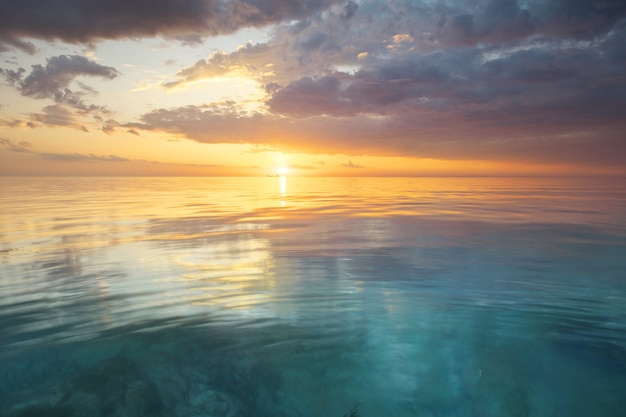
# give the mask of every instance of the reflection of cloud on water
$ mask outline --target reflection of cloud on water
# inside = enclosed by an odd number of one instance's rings
[[[372,249],[380,248],[389,242],[388,232],[394,232],[387,221],[366,218],[349,221],[342,217],[331,216],[326,220],[304,213],[300,219],[297,212],[293,219],[274,217],[271,209],[242,214],[225,223],[223,218],[219,224],[213,218],[191,218],[154,221],[149,231],[149,244],[155,246],[156,250],[142,250],[141,263],[146,270],[151,270],[152,285],[162,288],[161,293],[184,301],[176,306],[190,312],[202,305],[211,311],[247,317],[268,317],[293,318],[307,316],[306,308],[298,302],[300,298],[324,311],[323,303],[329,301],[333,305],[333,294],[348,297],[356,291],[354,283],[346,279],[333,279],[329,281],[329,277],[344,277],[346,263],[338,255],[347,248]],[[300,270],[300,259],[310,260],[307,253],[323,261],[308,265],[309,270]],[[313,288],[318,279],[325,280],[326,284]],[[315,265],[325,269],[314,276]],[[169,303],[173,301],[161,299],[160,303]],[[310,295],[318,294],[319,301]],[[280,267],[280,275],[274,272]]]
[[[107,262],[105,252],[101,249],[86,248],[81,246],[81,240],[73,236],[60,236],[58,244],[51,249],[41,249],[32,253],[25,253],[19,262],[13,262],[5,265],[7,274],[0,281],[3,296],[0,302],[0,323],[6,337],[3,343],[15,347],[62,340],[67,341],[93,337],[113,323],[111,315],[116,310],[127,308],[128,299],[107,292],[112,282],[127,280],[127,276],[119,265],[113,265]]]
[[[525,259],[537,259],[539,253],[556,254],[564,242],[562,228],[541,226],[541,239],[536,239],[538,231],[519,225],[435,219],[427,216],[369,216],[376,202],[371,202],[370,212],[359,212],[359,206],[346,207],[331,199],[312,207],[304,207],[299,194],[294,193],[288,210],[274,206],[250,210],[208,213],[204,206],[197,217],[188,216],[190,211],[160,213],[132,227],[120,220],[88,229],[77,223],[66,230],[57,228],[53,247],[48,252],[33,254],[21,264],[12,260],[5,269],[17,277],[29,277],[31,286],[20,296],[32,303],[24,308],[37,311],[33,317],[22,317],[17,309],[8,310],[18,315],[4,318],[24,318],[30,327],[32,340],[40,340],[50,334],[63,337],[95,334],[103,329],[116,329],[131,324],[156,322],[176,325],[198,321],[206,324],[278,322],[324,324],[343,331],[352,324],[367,322],[394,323],[411,322],[409,316],[419,300],[418,310],[426,322],[435,322],[442,308],[459,301],[482,308],[494,308],[504,305],[523,309],[525,291],[508,291],[500,277],[506,276],[517,282],[529,282],[526,271],[507,268],[512,264],[527,265]],[[381,331],[380,335],[372,334],[376,344],[391,346],[394,332]],[[589,230],[568,226],[568,239],[589,238]],[[273,182],[273,196],[278,195],[277,184]],[[437,306],[429,300],[444,300]],[[497,251],[507,247],[506,255]]]
[[[172,278],[169,282],[182,284],[186,292],[180,296],[194,305],[201,305],[231,310],[237,310],[245,315],[258,316],[257,309],[267,306],[270,292],[273,285],[274,263],[269,241],[243,234],[232,236],[227,239],[217,239],[192,247],[188,247],[181,251],[173,250],[170,256],[182,270],[178,276]]]

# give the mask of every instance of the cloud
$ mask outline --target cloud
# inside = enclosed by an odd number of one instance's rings
[[[110,154],[108,155],[103,155],[75,153],[58,153],[38,152],[31,150],[32,144],[26,141],[22,141],[16,144],[9,139],[4,138],[0,138],[0,147],[9,152],[24,153],[28,153],[40,158],[50,161],[69,163],[82,162],[111,163],[122,163],[145,164],[165,166],[175,166],[213,168],[220,168],[224,165],[208,164],[166,163],[155,161],[140,159],[131,159]]]
[[[88,131],[86,127],[79,122],[76,113],[65,106],[60,104],[55,104],[53,105],[45,106],[40,113],[32,113],[29,115],[30,123],[30,127],[37,127],[38,123],[49,127],[68,127],[80,130],[86,132]]]
[[[348,1],[345,6],[343,14],[341,16],[343,20],[347,20],[353,17],[356,12],[358,9],[358,4],[353,1]]]
[[[590,39],[609,32],[626,17],[626,4],[619,0],[608,0],[604,1],[584,0],[573,2],[565,0],[558,0],[534,3],[531,11],[535,14],[542,32],[554,36],[582,39]]]
[[[0,146],[4,147],[7,151],[11,152],[22,153],[29,153],[33,152],[29,149],[32,145],[29,142],[25,141],[20,142],[16,144],[10,140],[5,138],[0,138]]]
[[[574,2],[566,0],[523,2],[516,0],[479,0],[470,2],[456,1],[443,2],[411,1],[406,0],[378,8],[378,17],[386,21],[396,18],[394,29],[399,33],[412,33],[418,26],[421,31],[430,33],[439,45],[475,46],[481,44],[499,44],[518,41],[534,36],[544,36],[575,39],[591,39],[610,32],[615,25],[626,16],[626,5],[621,0],[609,0],[601,2],[593,0],[583,0]],[[359,10],[374,17],[379,2],[366,2],[360,6]]]
[[[591,76],[604,78],[607,61],[586,43],[575,43],[585,36],[598,44],[611,42],[615,57],[626,56],[623,47],[624,33],[617,37],[619,17],[626,11],[618,2],[610,2],[600,7],[589,1],[577,6],[562,2],[549,7],[542,3],[530,3],[523,7],[515,0],[456,2],[443,3],[400,1],[392,4],[365,0],[356,5],[332,8],[322,15],[313,15],[295,23],[284,24],[276,28],[275,37],[266,44],[248,45],[233,53],[219,52],[180,71],[176,79],[165,86],[174,87],[200,79],[232,74],[246,74],[264,85],[269,96],[266,102],[271,111],[284,115],[300,117],[323,115],[350,117],[360,113],[387,115],[399,111],[446,111],[462,105],[473,107],[522,96],[544,96],[577,87],[575,83]],[[556,39],[556,25],[564,25],[555,12],[567,13],[569,7],[582,24],[595,30],[582,32],[573,27]],[[349,22],[345,21],[346,9],[351,9]],[[586,20],[587,12],[596,17]]]
[[[287,114],[300,117],[315,115],[351,116],[355,114],[359,111],[359,103],[350,100],[345,94],[345,90],[341,90],[341,81],[337,75],[330,75],[315,79],[307,77],[295,81],[274,93],[267,103],[271,110],[278,113]]]
[[[81,83],[77,83],[81,91],[74,91],[69,88],[70,84],[79,76],[93,76],[108,79],[112,79],[118,76],[119,72],[114,68],[101,65],[82,56],[74,55],[61,55],[47,59],[46,65],[33,65],[30,74],[24,76],[26,71],[22,68],[15,70],[8,70],[0,69],[0,75],[4,76],[8,84],[14,86],[24,96],[40,99],[51,98],[58,103],[63,103],[86,112],[104,110],[100,107],[86,104],[82,98],[85,94],[92,94],[96,91]]]
[[[392,39],[389,45],[387,45],[387,49],[393,51],[400,51],[410,49],[416,40],[409,34],[397,34],[393,35]]]
[[[0,2],[0,41],[5,47],[16,46],[26,50],[27,45],[20,45],[22,37],[49,40],[59,40],[70,43],[90,43],[105,39],[120,39],[162,36],[189,43],[198,42],[202,36],[208,36],[232,33],[244,27],[261,27],[287,20],[299,19],[320,11],[337,2],[332,0],[253,0],[239,1],[217,0],[134,0],[93,0],[87,1],[61,0],[53,2],[37,0],[29,2],[10,1]]]
[[[16,48],[25,52],[32,55],[36,53],[36,48],[34,44],[30,42],[21,40],[10,34],[0,35],[0,52],[6,52]]]
[[[342,167],[351,168],[364,168],[363,166],[356,164],[354,164],[351,160],[346,163],[341,164]]]
[[[22,68],[16,70],[8,69],[0,69],[0,75],[4,77],[6,82],[17,89],[24,96],[39,99],[52,99],[56,104],[44,107],[40,113],[33,113],[29,115],[30,123],[29,127],[35,127],[38,123],[47,126],[61,126],[75,128],[83,131],[87,131],[83,124],[79,123],[78,119],[86,115],[94,115],[97,119],[99,114],[109,114],[110,112],[107,107],[88,103],[83,99],[88,95],[94,95],[98,92],[76,79],[85,76],[113,79],[121,75],[115,68],[101,65],[85,57],[76,55],[61,55],[47,59],[46,65],[33,65],[30,73],[26,75],[26,70]],[[69,88],[75,81],[76,87]],[[106,124],[103,129],[107,128]]]
[[[524,163],[577,164],[588,166],[622,166],[626,153],[626,144],[623,139],[624,123],[620,121],[618,114],[621,107],[600,101],[604,93],[590,90],[587,95],[575,102],[566,97],[560,100],[547,101],[540,107],[510,104],[504,107],[483,105],[451,107],[447,110],[429,109],[430,103],[424,103],[422,108],[409,107],[403,111],[401,102],[396,112],[384,116],[359,113],[350,116],[312,115],[305,117],[280,116],[269,113],[238,113],[235,107],[225,109],[208,105],[155,110],[142,116],[140,123],[128,124],[128,128],[167,132],[174,137],[183,137],[203,143],[247,143],[292,151],[328,154],[407,156],[456,160],[488,160],[515,161]],[[595,104],[598,108],[594,113],[584,117],[579,116]],[[614,96],[618,97],[622,94],[615,91]]]
[[[293,164],[289,167],[293,169],[308,170],[314,170],[319,168],[309,165],[297,164]]]
[[[274,38],[262,45],[250,44],[231,54],[220,52],[178,73],[178,84],[244,70],[250,74],[262,68],[271,68],[271,73],[255,78],[265,86],[267,112],[243,113],[234,105],[226,109],[214,104],[158,109],[146,114],[133,128],[165,131],[177,137],[184,137],[204,143],[250,143],[298,151],[360,155],[389,155],[457,159],[491,159],[507,161],[619,166],[626,155],[626,145],[622,139],[626,124],[620,114],[626,103],[623,72],[626,61],[626,26],[613,15],[599,22],[576,11],[580,23],[593,30],[564,29],[553,12],[534,2],[525,8],[512,1],[460,3],[392,2],[361,1],[347,22],[342,18],[343,8],[331,8],[327,13],[276,27]],[[586,10],[596,10],[596,17],[607,13],[587,1]],[[621,13],[618,3],[612,3],[611,11]],[[565,11],[568,3],[554,5]],[[461,30],[468,38],[460,39]]]
[[[17,70],[4,69],[0,68],[0,73],[5,79],[8,85],[14,86],[20,84],[22,77],[26,70],[22,68],[20,68]]]
[[[299,20],[290,21],[277,25],[273,30],[274,36],[268,43],[247,43],[231,53],[220,51],[214,53],[206,59],[200,60],[178,72],[176,80],[163,84],[167,88],[178,87],[194,81],[229,75],[242,75],[257,80],[260,84],[284,83],[292,81],[303,73],[317,73],[321,70],[331,70],[335,63],[343,61],[345,56],[356,57],[358,52],[344,50],[344,35],[350,35],[349,30],[358,14],[359,7],[355,2],[329,1],[326,5],[335,4],[325,9],[323,13],[311,13],[303,15]],[[348,43],[356,41],[349,38]]]
[[[31,153],[48,160],[62,161],[66,162],[89,161],[120,162],[127,162],[131,160],[113,155],[108,155],[102,156],[91,154],[85,154],[73,153],[69,154],[65,153],[47,153],[35,152],[31,150],[32,144],[26,141],[22,141],[17,144],[10,140],[5,138],[0,138],[0,145],[10,152],[25,153]]]
[[[112,119],[107,119],[109,120],[106,120],[100,130],[108,135],[115,133],[117,128],[119,127],[119,123],[116,121]]]
[[[31,122],[26,122],[23,120],[19,118],[4,118],[0,117],[0,127],[7,127],[11,128],[24,127],[30,127],[30,128],[34,127]]]
[[[83,131],[88,133],[88,129],[79,121],[81,114],[70,108],[61,104],[55,104],[44,107],[41,112],[28,114],[23,118],[0,118],[0,126],[11,128],[25,128],[34,129],[44,127],[66,127]],[[99,117],[95,116],[94,119],[97,122],[101,120]]]
[[[617,0],[545,1],[492,0],[458,1],[399,0],[387,3],[379,0],[298,2],[265,0],[222,3],[191,0],[179,11],[169,1],[158,0],[145,16],[135,13],[136,3],[126,7],[119,1],[105,4],[98,0],[84,4],[61,2],[56,14],[45,17],[47,24],[31,25],[22,16],[0,31],[17,39],[32,37],[80,42],[158,35],[188,43],[198,42],[207,34],[228,33],[242,27],[274,24],[271,39],[264,43],[249,43],[232,52],[218,51],[179,70],[163,87],[173,90],[202,79],[229,76],[253,78],[266,93],[255,111],[245,111],[233,101],[157,108],[130,122],[110,121],[110,116],[99,118],[107,132],[122,128],[137,134],[144,130],[159,131],[204,143],[249,143],[264,147],[307,152],[359,155],[394,155],[465,160],[495,159],[504,161],[624,165],[626,122],[621,114],[626,106],[625,70],[626,55],[626,3]],[[53,98],[57,105],[32,118],[39,123],[80,126],[79,115],[90,112],[83,97],[94,92],[79,84],[75,74],[55,68],[86,68],[68,57],[64,66],[60,60],[35,68],[30,74],[21,69],[2,70],[3,79],[30,97]],[[90,67],[94,71],[80,74],[113,79],[117,73],[111,67]],[[94,25],[56,26],[69,20],[88,21]],[[20,4],[0,6],[7,10]]]
[[[190,66],[178,71],[176,75],[177,80],[164,83],[163,87],[170,88],[181,86],[185,84],[199,80],[223,76],[246,76],[258,80],[262,80],[266,77],[273,75],[273,66],[270,62],[269,56],[272,52],[272,47],[266,44],[253,44],[250,42],[245,45],[238,48],[235,52],[228,54],[222,51],[218,51],[214,53],[205,60],[200,60]]]
[[[112,162],[128,162],[132,160],[114,155],[104,155],[84,154],[74,153],[70,154],[58,153],[39,153],[39,155],[45,159],[50,160],[68,162],[89,161]]]
[[[256,131],[256,136],[259,143],[263,144],[262,136],[272,130],[271,118],[266,118],[261,113],[255,112],[241,115],[234,103],[227,101],[206,105],[192,105],[167,109],[156,109],[141,116],[139,123],[126,123],[124,127],[137,130],[157,130],[166,132],[176,136],[184,136],[205,143],[239,143],[243,142],[242,138],[249,137],[250,132]]]

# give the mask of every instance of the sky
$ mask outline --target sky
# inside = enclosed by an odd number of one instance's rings
[[[0,0],[0,175],[275,175],[282,169],[295,176],[536,175],[626,175],[626,3],[622,0],[236,0]]]

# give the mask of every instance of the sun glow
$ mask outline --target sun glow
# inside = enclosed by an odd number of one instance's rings
[[[282,176],[286,175],[288,172],[288,168],[284,166],[281,166],[277,168],[277,170],[278,174]]]

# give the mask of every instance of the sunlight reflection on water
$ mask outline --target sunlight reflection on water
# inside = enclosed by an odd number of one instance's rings
[[[626,192],[619,183],[596,179],[390,178],[282,178],[1,178],[0,271],[0,357],[14,357],[0,366],[0,401],[10,404],[11,416],[24,412],[25,403],[8,398],[38,397],[36,405],[60,412],[90,401],[112,401],[112,395],[128,398],[153,390],[163,413],[187,417],[221,405],[230,411],[222,415],[288,416],[343,415],[357,402],[362,416],[389,415],[475,416],[492,415],[553,415],[556,408],[571,416],[610,415],[609,410],[626,409],[626,288],[623,249],[626,242]],[[60,389],[88,378],[105,378],[120,371],[112,361],[124,364],[126,383],[112,393],[73,390],[97,397],[71,400]],[[130,405],[123,401],[110,411],[130,416]]]

